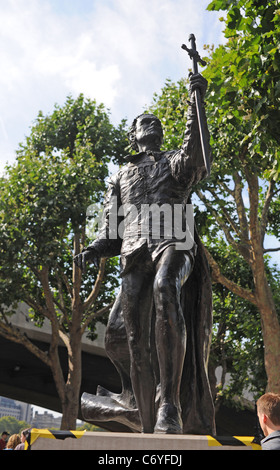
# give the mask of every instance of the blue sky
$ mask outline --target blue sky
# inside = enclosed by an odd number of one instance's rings
[[[184,76],[191,65],[187,55],[180,47],[182,43],[187,43],[189,33],[195,33],[198,47],[201,51],[204,44],[218,44],[223,41],[222,24],[219,20],[219,13],[205,11],[210,0],[29,0],[0,0],[0,61],[1,65],[0,84],[0,174],[6,162],[13,163],[19,143],[29,134],[30,126],[41,109],[45,114],[52,111],[55,103],[63,105],[68,95],[76,96],[80,93],[105,104],[110,110],[113,123],[117,124],[123,118],[131,120],[150,104],[154,93],[160,90],[168,77],[175,81]]]

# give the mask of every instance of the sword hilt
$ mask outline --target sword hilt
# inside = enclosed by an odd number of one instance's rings
[[[194,91],[196,106],[198,121],[200,136],[203,158],[205,166],[208,175],[209,177],[211,169],[208,149],[208,145],[205,132],[202,114],[201,96],[199,90],[196,88]],[[189,55],[193,62],[193,73],[196,74],[198,73],[198,68],[197,63],[199,62],[202,66],[206,66],[206,61],[202,60],[196,49],[195,37],[194,34],[190,34],[189,39],[191,43],[191,50],[184,44],[180,47],[188,52]]]
[[[206,63],[200,56],[197,50],[196,49],[195,37],[194,34],[190,34],[189,39],[189,40],[191,43],[191,48],[188,48],[184,43],[181,47],[188,52],[189,55],[193,62],[193,73],[198,73],[198,70],[197,63],[199,63],[203,66],[207,65],[206,64]]]

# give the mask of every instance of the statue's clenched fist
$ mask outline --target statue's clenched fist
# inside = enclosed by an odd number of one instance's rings
[[[99,264],[99,257],[95,252],[94,250],[84,250],[79,254],[74,257],[74,261],[77,266],[84,272],[86,271],[86,266],[89,262],[94,264],[97,268]]]

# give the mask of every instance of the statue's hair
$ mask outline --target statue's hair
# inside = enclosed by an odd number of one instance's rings
[[[139,150],[138,147],[136,140],[136,123],[139,118],[145,115],[150,115],[154,116],[153,114],[149,113],[143,113],[139,115],[138,115],[133,121],[128,133],[128,137],[130,144],[131,149],[137,151]],[[155,115],[155,117],[159,122],[161,121]],[[163,130],[162,132],[162,141],[163,139]]]

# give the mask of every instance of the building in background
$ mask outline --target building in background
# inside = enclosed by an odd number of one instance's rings
[[[51,413],[47,411],[42,412],[44,413],[40,413],[36,410],[33,416],[32,423],[31,422],[32,427],[39,429],[60,428],[61,422],[61,418],[60,416],[56,417]]]
[[[24,421],[32,427],[39,429],[60,429],[62,416],[60,413],[55,412],[54,415],[51,411],[42,408],[42,412],[35,410],[32,405],[4,397],[0,397],[0,418],[4,417],[9,416],[13,417],[19,421]],[[77,426],[81,426],[83,422],[77,419]]]
[[[14,400],[4,397],[0,397],[0,418],[4,417],[5,416],[12,416],[16,418],[17,420],[21,421],[25,421],[29,424],[32,420],[32,409],[31,405]]]

